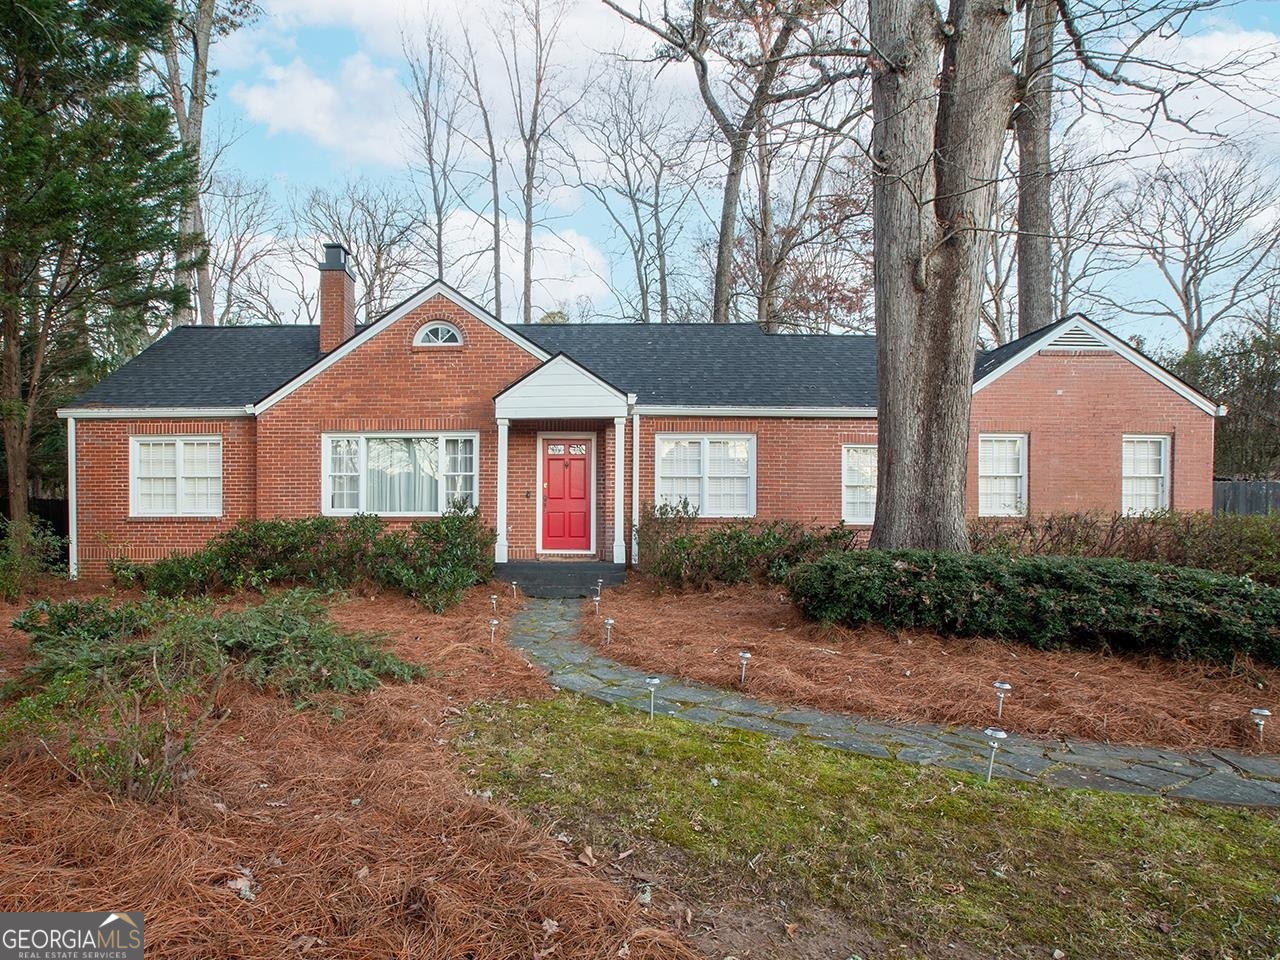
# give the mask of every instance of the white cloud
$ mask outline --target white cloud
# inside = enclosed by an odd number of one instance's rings
[[[404,91],[395,69],[375,64],[363,51],[343,60],[336,77],[322,77],[300,58],[283,65],[271,64],[263,69],[260,82],[241,82],[231,88],[231,98],[243,108],[247,120],[264,125],[270,134],[296,133],[354,163],[402,168],[406,161],[405,138],[397,112]]]

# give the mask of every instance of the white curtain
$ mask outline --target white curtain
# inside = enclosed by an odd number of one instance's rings
[[[438,511],[439,493],[439,458],[438,441],[434,438],[369,438],[367,442],[367,473],[366,510],[375,513],[429,513]]]

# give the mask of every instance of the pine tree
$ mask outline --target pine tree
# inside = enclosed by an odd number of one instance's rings
[[[194,168],[174,138],[169,108],[141,87],[142,56],[160,46],[172,9],[164,0],[24,0],[23,4],[0,0],[0,408],[11,520],[26,519],[33,436],[47,434],[54,404],[95,362],[95,345],[145,340],[189,294],[173,282],[179,210],[195,188]]]

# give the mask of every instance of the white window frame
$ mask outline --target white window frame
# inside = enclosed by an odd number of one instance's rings
[[[1159,476],[1160,482],[1160,502],[1156,510],[1169,510],[1171,500],[1171,436],[1166,434],[1123,434],[1120,453],[1121,495],[1121,514],[1129,516],[1139,516],[1149,511],[1133,509],[1125,504],[1124,481],[1129,478],[1124,469],[1124,449],[1126,444],[1131,441],[1160,443],[1162,472]],[[1144,474],[1136,478],[1148,478],[1152,475]]]
[[[423,324],[415,333],[413,340],[413,346],[427,348],[442,348],[459,347],[463,345],[465,341],[461,330],[455,325],[449,322],[441,320],[433,320]],[[429,331],[442,328],[447,330],[457,337],[457,343],[445,343],[426,339]]]
[[[161,435],[147,435],[130,436],[129,464],[130,518],[219,518],[223,516],[225,493],[225,447],[223,434]],[[220,480],[223,488],[219,495],[218,511],[214,512],[202,511],[184,511],[182,505],[184,501],[183,451],[187,443],[218,443],[221,469]],[[139,475],[141,445],[153,443],[175,443],[175,511],[144,511],[141,506]]]
[[[978,517],[1000,517],[1013,518],[1026,516],[1028,507],[1029,435],[1024,433],[985,433],[978,436],[978,487]],[[981,446],[983,441],[996,441],[1017,440],[1020,445],[1021,472],[1019,476],[1017,503],[1012,509],[995,511],[983,509],[981,490],[982,475],[981,470]],[[1009,476],[1000,473],[999,477]]]
[[[721,519],[739,519],[755,517],[757,507],[757,484],[758,478],[755,434],[739,433],[657,433],[654,442],[654,503],[664,503],[661,492],[662,476],[660,470],[660,448],[663,441],[696,441],[701,443],[701,469],[698,516],[702,518]],[[746,512],[714,513],[708,511],[709,445],[711,441],[746,441],[748,448],[748,506]]]
[[[859,484],[851,484],[846,472],[847,464],[847,454],[850,449],[871,450],[875,454],[877,471],[878,471],[878,445],[874,443],[850,443],[842,445],[840,456],[841,484],[841,514],[843,523],[854,526],[870,526],[874,524],[876,494],[878,485],[878,475],[873,477],[872,489],[872,511],[869,517],[851,517],[845,513],[846,490],[852,486],[863,486]]]
[[[475,468],[471,493],[473,508],[480,505],[480,435],[478,431],[377,431],[373,432],[338,432],[321,434],[320,455],[321,487],[321,514],[327,516],[353,516],[357,514],[370,514],[387,518],[418,518],[443,516],[448,504],[443,504],[441,509],[430,512],[375,512],[366,509],[367,497],[367,440],[372,439],[436,439],[439,443],[440,456],[444,457],[445,441],[451,439],[469,439],[473,441]],[[358,440],[357,459],[358,468],[357,479],[358,501],[356,509],[340,509],[332,507],[330,468],[332,443],[339,440]],[[442,468],[440,476],[440,498],[444,496],[444,472]]]

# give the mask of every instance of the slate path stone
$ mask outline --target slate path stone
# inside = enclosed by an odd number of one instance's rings
[[[1011,734],[997,753],[993,777],[1062,788],[1086,789],[1232,805],[1280,807],[1280,757],[1251,756],[1223,750],[1185,755],[1172,750],[1072,741],[1041,741]],[[807,708],[783,708],[757,700],[738,690],[722,689],[658,674],[654,713],[701,724],[747,730],[786,740],[803,737],[830,748],[860,755],[942,767],[985,776],[990,750],[982,730],[929,724],[890,724]],[[647,712],[649,705],[648,673],[619,663],[578,640],[580,601],[573,599],[534,598],[513,618],[507,641],[548,673],[552,685],[608,703]]]

